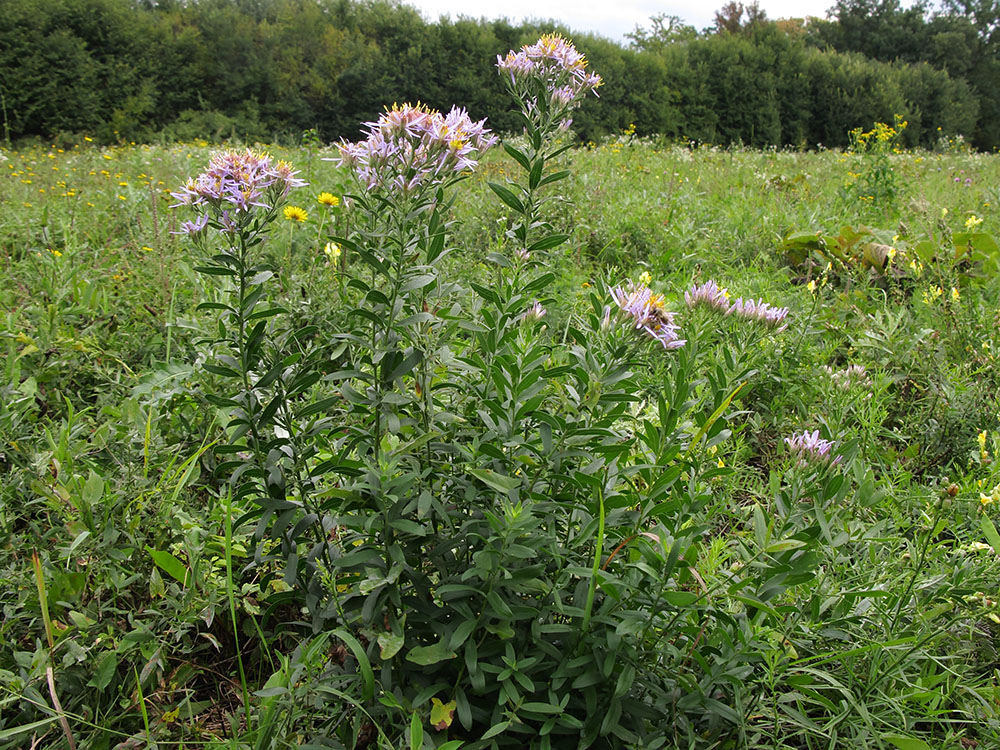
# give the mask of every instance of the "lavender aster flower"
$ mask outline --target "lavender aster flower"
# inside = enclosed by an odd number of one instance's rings
[[[838,456],[831,461],[831,453],[834,443],[820,438],[818,430],[811,433],[807,431],[797,434],[793,433],[791,437],[786,437],[784,441],[788,447],[791,455],[796,460],[796,465],[802,468],[810,464],[824,465],[829,464],[834,465],[840,462],[842,457]]]
[[[658,342],[666,349],[675,349],[684,345],[686,341],[677,337],[678,326],[674,324],[673,314],[665,309],[665,301],[662,295],[657,294],[647,287],[631,282],[627,290],[619,286],[611,290],[612,297],[623,313],[631,318],[636,330],[641,330]]]
[[[171,207],[186,205],[211,207],[214,211],[231,210],[247,212],[255,208],[268,209],[273,204],[286,196],[290,189],[307,184],[294,176],[297,174],[287,162],[272,163],[270,155],[247,149],[242,151],[230,150],[217,153],[211,158],[208,169],[197,177],[189,179],[180,190],[170,193],[179,201]]]
[[[737,298],[731,305],[726,314],[733,314],[746,319],[760,322],[770,327],[776,328],[777,333],[786,329],[788,324],[784,322],[789,313],[788,307],[776,308],[760,299],[756,301],[749,299]]]
[[[723,312],[729,312],[730,306],[728,290],[724,288],[720,289],[715,281],[711,279],[700,285],[694,284],[685,294],[685,300],[688,307],[692,308],[699,304],[703,304]]]
[[[195,235],[199,234],[206,228],[208,221],[208,216],[203,214],[193,221],[184,221],[181,226],[180,230],[175,232],[170,233],[180,235],[180,234]]]
[[[522,103],[527,112],[536,116],[540,114],[540,102],[546,102],[554,112],[554,119],[565,122],[568,111],[579,104],[589,91],[595,94],[602,83],[601,76],[587,70],[587,60],[569,41],[556,34],[545,34],[534,45],[524,45],[518,53],[512,50],[505,56],[497,56],[497,69],[506,80],[512,92]]]
[[[365,140],[354,143],[342,142],[338,145],[339,156],[333,160],[352,169],[360,183],[369,191],[381,191],[409,196],[424,188],[435,186],[454,176],[475,169],[480,156],[496,142],[496,137],[484,126],[485,120],[473,122],[464,109],[454,108],[446,115],[419,104],[395,105],[380,116],[377,121],[364,124],[368,134]]]

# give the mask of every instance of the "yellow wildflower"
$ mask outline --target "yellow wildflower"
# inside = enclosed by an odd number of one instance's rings
[[[953,302],[958,302],[960,299],[960,293],[957,287],[951,287],[951,298]]]
[[[285,219],[299,223],[301,223],[307,220],[308,216],[307,212],[301,207],[289,205],[283,209],[283,215]]]
[[[969,231],[976,229],[979,225],[983,223],[983,219],[972,215],[965,222],[965,226]]]
[[[647,271],[643,271],[639,277],[639,283],[643,285],[648,287],[652,280],[651,274]]]
[[[318,195],[317,200],[320,204],[331,207],[335,207],[339,205],[340,201],[339,197],[328,192],[322,192]]]
[[[326,256],[333,262],[336,262],[340,257],[342,253],[341,247],[336,243],[331,241],[326,244],[323,251]]]

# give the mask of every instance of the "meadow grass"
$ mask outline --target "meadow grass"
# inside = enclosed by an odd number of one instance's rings
[[[720,469],[697,520],[705,529],[690,563],[711,592],[744,566],[757,564],[757,547],[780,553],[769,536],[769,509],[787,460],[782,439],[795,431],[821,429],[851,450],[849,484],[814,576],[775,598],[781,617],[747,624],[756,654],[730,695],[732,721],[703,742],[705,747],[806,748],[1000,748],[998,507],[998,300],[1000,159],[972,153],[903,152],[890,156],[899,191],[891,204],[872,204],[856,189],[867,165],[858,154],[690,147],[622,136],[561,157],[574,174],[564,182],[547,218],[571,239],[548,261],[557,276],[545,323],[556,341],[589,306],[591,293],[645,274],[676,310],[691,283],[713,279],[732,293],[790,307],[789,328],[779,336],[741,342],[748,382],[722,436],[707,449]],[[97,148],[86,142],[66,151],[38,146],[4,153],[0,168],[0,291],[4,353],[0,511],[0,747],[290,746],[309,737],[308,698],[293,697],[316,674],[313,663],[345,650],[302,656],[305,614],[281,577],[264,580],[251,566],[254,529],[239,525],[214,471],[224,413],[205,398],[218,387],[203,340],[214,319],[196,305],[218,298],[177,230],[186,218],[168,194],[208,161],[208,143]],[[323,253],[329,239],[352,232],[352,208],[319,203],[319,192],[348,193],[349,176],[326,160],[332,150],[275,150],[311,184],[289,196],[307,218],[280,220],[262,250],[279,270],[278,299],[295,317],[331,334],[345,323],[345,278],[358,259]],[[486,185],[513,173],[513,163],[497,149],[456,195],[454,250],[444,261],[449,274],[487,286],[496,280],[486,253],[503,247],[513,217]],[[724,375],[726,355],[720,348],[693,389],[703,395]],[[832,376],[852,365],[864,366],[862,377]],[[746,604],[716,593],[734,615]],[[345,721],[357,720],[345,695]]]

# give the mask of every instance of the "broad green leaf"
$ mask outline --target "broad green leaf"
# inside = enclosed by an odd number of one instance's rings
[[[421,720],[418,712],[414,712],[411,717],[410,732],[410,746],[411,750],[420,750],[423,745],[423,729]]]
[[[189,573],[187,567],[177,558],[169,552],[163,551],[155,550],[147,546],[146,549],[152,558],[154,563],[166,573],[183,585],[186,585]]]
[[[991,520],[987,515],[982,515],[980,522],[981,527],[987,540],[997,554],[1000,555],[1000,534]]]
[[[882,739],[891,743],[901,750],[932,750],[930,746],[922,740],[916,738],[912,738],[900,735],[884,735]]]
[[[503,475],[488,469],[470,469],[468,472],[481,481],[499,492],[508,493],[521,485],[521,480]]]
[[[523,214],[525,210],[523,203],[514,194],[510,189],[496,183],[491,182],[487,184],[499,198],[507,205],[519,213]]]
[[[439,642],[428,646],[421,646],[410,649],[406,656],[406,660],[423,666],[434,664],[457,657],[456,652],[449,650],[443,643]]]
[[[397,634],[390,632],[382,632],[377,636],[377,640],[380,647],[380,658],[384,660],[390,659],[398,653],[404,644],[404,636],[401,634]]]

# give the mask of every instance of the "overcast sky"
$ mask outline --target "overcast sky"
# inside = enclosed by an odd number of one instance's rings
[[[404,0],[407,4],[417,7],[428,20],[435,21],[442,15],[496,18],[506,17],[515,22],[528,18],[553,19],[560,21],[573,30],[594,32],[617,41],[623,41],[624,35],[639,25],[648,26],[648,18],[657,14],[675,15],[700,30],[711,24],[715,11],[725,4],[725,0],[604,0],[600,2],[593,0],[502,0],[481,0],[473,4],[465,0]],[[771,19],[812,15],[824,18],[827,10],[834,5],[835,0],[760,0],[760,5]]]

